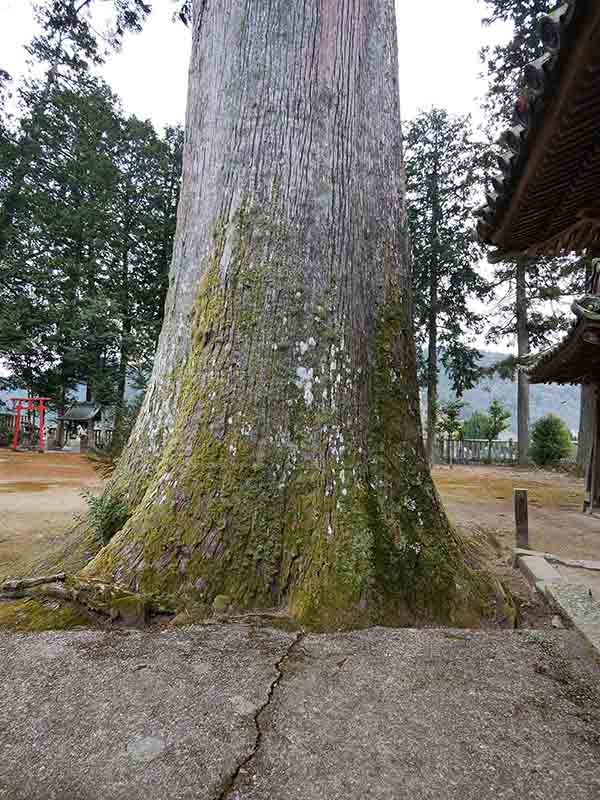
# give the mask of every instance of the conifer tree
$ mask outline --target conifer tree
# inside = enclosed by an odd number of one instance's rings
[[[480,187],[478,147],[473,143],[470,118],[452,116],[442,109],[433,109],[420,115],[405,126],[408,217],[411,234],[415,326],[422,384],[427,387],[427,435],[428,457],[432,458],[437,420],[439,367],[442,363],[450,375],[455,392],[460,395],[477,381],[479,352],[472,344],[473,337],[481,328],[481,319],[472,309],[473,299],[481,299],[486,291],[486,283],[476,268],[482,253],[471,235],[471,220]]]

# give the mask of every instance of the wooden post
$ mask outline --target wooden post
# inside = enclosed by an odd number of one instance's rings
[[[514,502],[516,533],[516,547],[529,549],[528,526],[528,493],[526,489],[520,489],[514,488]]]

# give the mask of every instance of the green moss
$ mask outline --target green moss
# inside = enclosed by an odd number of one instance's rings
[[[79,521],[70,530],[66,531],[52,551],[32,561],[24,575],[52,574],[62,571],[73,574],[80,572],[91,559],[101,550],[102,544],[87,527],[85,521]]]
[[[416,386],[416,368],[409,314],[403,296],[388,274],[385,304],[380,311],[367,387],[369,416],[361,419],[345,403],[339,373],[321,373],[321,383],[312,385],[312,403],[296,384],[296,355],[287,348],[266,357],[259,323],[270,311],[271,298],[282,290],[257,230],[267,230],[279,250],[287,233],[275,224],[250,224],[250,212],[243,208],[236,218],[234,236],[226,219],[215,225],[214,245],[194,307],[192,346],[181,375],[176,422],[146,494],[126,526],[92,562],[88,573],[102,578],[124,580],[134,589],[168,598],[181,609],[192,597],[205,606],[226,597],[242,609],[266,609],[285,605],[293,617],[316,628],[344,627],[376,623],[407,624],[432,621],[457,625],[476,624],[485,610],[490,584],[469,565],[465,546],[447,521],[433,485],[423,451]],[[306,310],[304,293],[294,311],[318,322],[325,333],[319,346],[308,352],[302,366],[316,370],[336,352],[336,363],[349,356],[341,350],[342,324]],[[225,281],[220,271],[227,237],[233,242]],[[231,376],[237,350],[245,351],[244,373]],[[330,307],[328,297],[310,299],[316,309]],[[248,392],[238,389],[251,375],[254,384]]]
[[[123,595],[110,600],[109,612],[112,619],[119,620],[128,625],[144,625],[148,621],[149,615],[149,608],[148,604],[141,596],[133,595]]]
[[[53,630],[65,630],[83,626],[90,627],[92,623],[91,618],[79,609],[66,604],[50,603],[44,603],[34,599],[25,599],[12,601],[0,601],[0,628],[21,631],[31,632]]]
[[[225,595],[217,595],[212,602],[212,606],[213,610],[217,613],[222,613],[226,612],[229,608],[231,604],[231,598]]]
[[[504,627],[513,628],[517,628],[521,620],[521,616],[517,600],[506,583],[498,581],[496,584],[496,618],[499,624]]]

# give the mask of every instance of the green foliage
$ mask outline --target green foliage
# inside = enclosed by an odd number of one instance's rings
[[[129,518],[129,511],[125,503],[116,495],[106,492],[97,496],[88,491],[83,491],[81,495],[85,498],[88,507],[85,521],[91,531],[98,541],[107,544],[118,531],[122,528]]]
[[[463,429],[463,435],[465,439],[483,439],[487,438],[487,431],[489,427],[489,416],[483,412],[475,410],[471,416],[464,420]]]
[[[440,405],[438,411],[438,428],[439,432],[451,439],[458,439],[463,432],[463,421],[460,416],[462,411],[466,404],[462,401],[458,400],[448,400]]]
[[[512,413],[511,430],[516,430],[517,396],[516,382],[509,377],[513,370],[508,370],[509,376],[499,375],[493,366],[506,358],[505,354],[483,351],[480,363],[483,375],[481,380],[471,389],[466,391],[463,397],[471,410],[486,413],[492,398],[500,400]],[[533,422],[548,413],[555,413],[563,418],[572,431],[579,426],[580,398],[580,389],[576,386],[552,384],[533,384],[529,386],[530,400],[530,417]],[[452,397],[451,381],[442,368],[439,377],[439,392],[441,397]]]
[[[487,419],[484,428],[484,437],[490,442],[496,440],[501,433],[508,429],[508,421],[511,417],[511,413],[509,409],[504,406],[499,400],[495,399],[490,404],[487,415]]]
[[[570,433],[568,428],[561,418],[551,413],[536,422],[532,427],[530,455],[534,463],[541,466],[555,464],[559,462],[570,454],[572,449],[572,442]]]
[[[480,331],[481,320],[473,310],[472,300],[485,296],[486,282],[476,269],[481,253],[470,233],[473,210],[478,203],[477,194],[480,183],[478,152],[469,117],[451,116],[443,108],[421,113],[404,128],[408,213],[412,245],[414,314],[418,351],[421,355],[421,383],[427,374],[429,383],[437,373],[439,357],[452,380],[454,391],[459,395],[476,382],[479,372],[477,365],[479,354],[472,344],[473,336]],[[437,363],[429,364],[431,357]]]
[[[488,81],[488,90],[484,103],[484,108],[490,118],[494,118],[497,124],[509,124],[521,89],[520,83],[522,71],[526,64],[542,55],[543,49],[537,29],[537,21],[542,14],[553,10],[558,6],[555,0],[480,0],[487,12],[483,22],[489,26],[498,23],[508,23],[512,25],[513,31],[509,40],[481,50],[480,54]]]
[[[44,34],[34,42],[39,47],[43,44],[50,48],[64,48],[63,61],[77,67],[103,63],[110,49],[120,49],[126,31],[139,32],[151,9],[151,5],[143,0],[110,0],[110,4],[103,2],[103,6],[109,5],[108,12],[104,14],[104,29],[97,30],[90,14],[92,7],[100,5],[97,0],[41,0],[37,7],[37,15]]]
[[[147,375],[162,322],[179,192],[183,137],[180,128],[169,128],[160,137],[149,123],[124,115],[109,87],[90,75],[88,65],[102,59],[94,33],[76,13],[71,2],[43,2],[41,12],[42,35],[32,42],[30,53],[39,68],[48,69],[45,78],[26,81],[19,87],[20,114],[15,124],[0,124],[0,358],[9,371],[9,385],[54,398],[61,409],[77,384],[86,383],[94,401],[122,405],[127,383]],[[114,0],[116,43],[125,29],[140,27],[144,4],[133,0]]]

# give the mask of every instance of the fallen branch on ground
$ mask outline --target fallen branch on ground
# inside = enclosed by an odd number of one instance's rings
[[[28,578],[21,578],[7,581],[1,584],[0,585],[0,592],[13,592],[28,588],[52,583],[63,582],[66,578],[66,574],[63,572],[50,576],[44,576]]]
[[[159,614],[172,613],[172,609],[165,607],[146,597],[104,582],[77,578],[61,573],[51,576],[42,576],[9,580],[0,585],[0,600],[13,600],[27,598],[40,599],[51,598],[74,603],[83,607],[87,610],[103,616],[113,621],[121,621],[126,624],[138,625],[147,623],[152,615]]]

